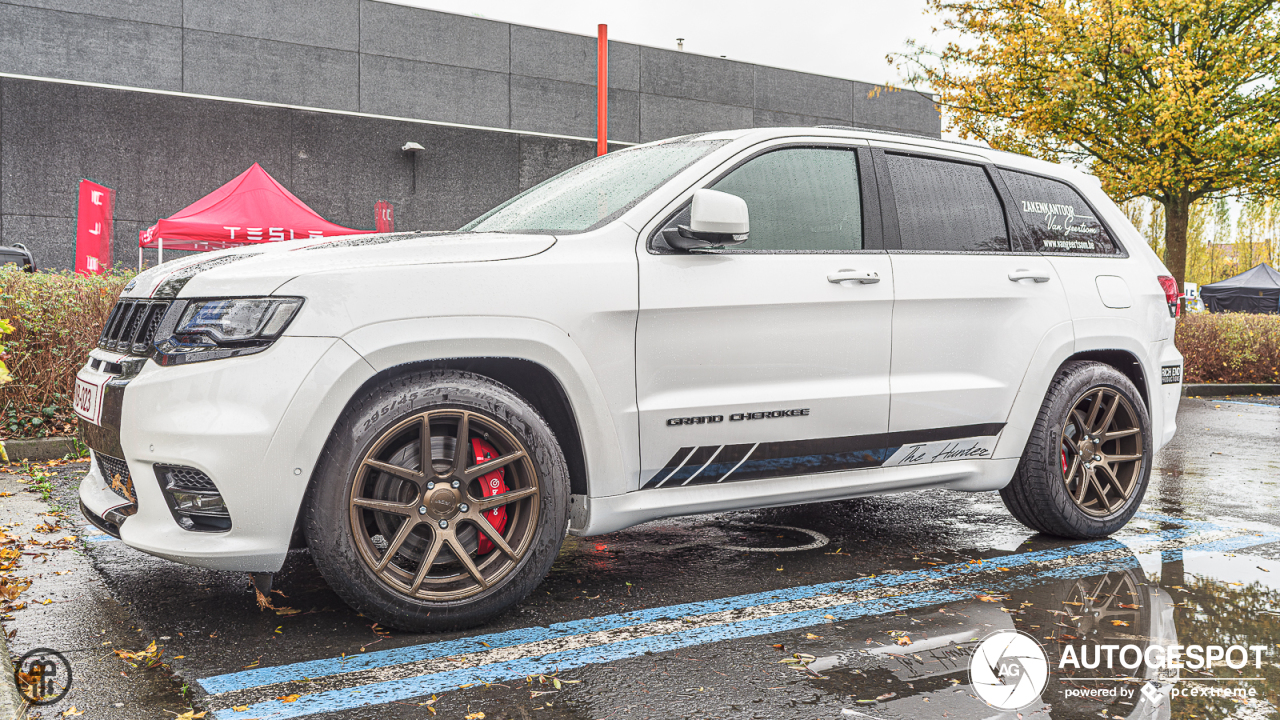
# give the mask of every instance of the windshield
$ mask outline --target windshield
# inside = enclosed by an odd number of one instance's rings
[[[609,222],[634,205],[670,178],[727,141],[678,140],[613,152],[576,166],[518,195],[463,227],[460,231],[483,232],[569,233],[584,232]]]

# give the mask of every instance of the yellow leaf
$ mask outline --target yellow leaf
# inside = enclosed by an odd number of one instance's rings
[[[237,712],[245,712],[250,708],[246,705],[240,705],[238,706],[233,706],[233,710]]]
[[[74,716],[83,715],[83,711],[76,710],[78,709],[73,705],[66,710],[60,715],[63,717],[69,717]]]
[[[280,700],[286,703],[291,703],[296,701],[300,698],[300,694],[295,693],[283,696],[278,696],[274,699]]]
[[[465,715],[465,720],[483,720],[487,716],[482,712],[476,712]]]

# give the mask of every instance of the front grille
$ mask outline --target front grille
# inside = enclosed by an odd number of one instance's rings
[[[168,489],[217,492],[217,487],[206,474],[194,468],[182,466],[156,466],[164,475]]]
[[[98,345],[101,349],[128,354],[144,354],[148,353],[161,320],[169,306],[169,301],[159,301],[128,299],[120,299],[114,307],[103,329]]]
[[[100,454],[95,453],[98,467],[108,486],[112,491],[123,499],[131,503],[136,503],[133,485],[127,464],[124,460]]]

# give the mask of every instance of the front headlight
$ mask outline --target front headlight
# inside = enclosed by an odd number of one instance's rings
[[[210,360],[254,353],[266,349],[277,339],[304,302],[301,298],[219,298],[175,301],[162,323],[156,345],[158,353],[157,362],[164,365]]]

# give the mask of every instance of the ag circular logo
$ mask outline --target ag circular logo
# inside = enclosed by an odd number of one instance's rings
[[[56,651],[46,648],[37,648],[28,652],[15,664],[14,675],[17,687],[25,699],[33,705],[46,705],[54,703],[66,696],[72,684],[72,674],[70,664],[65,657]]]
[[[971,684],[977,697],[992,707],[1001,710],[1015,710],[1023,708],[1039,700],[1048,679],[1049,665],[1043,649],[1035,639],[1019,631],[1006,630],[993,633],[982,640],[971,657],[969,671]]]

